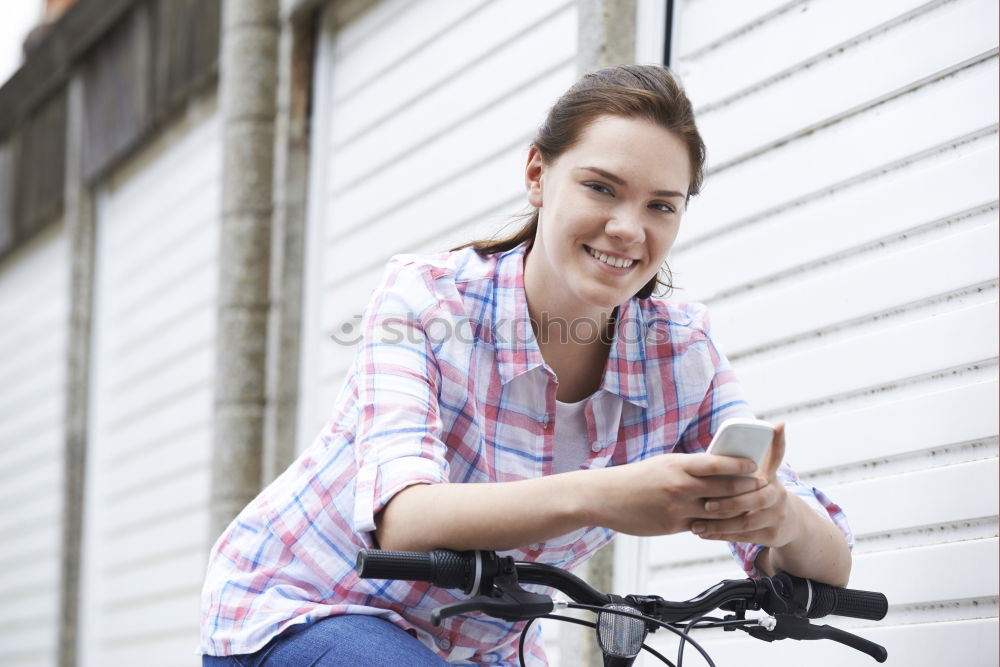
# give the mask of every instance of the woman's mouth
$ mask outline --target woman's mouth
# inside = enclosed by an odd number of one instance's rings
[[[607,266],[619,269],[628,269],[638,260],[632,259],[628,259],[611,256],[607,254],[585,245],[587,252],[593,257]]]

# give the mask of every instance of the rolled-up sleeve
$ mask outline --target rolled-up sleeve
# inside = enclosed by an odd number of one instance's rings
[[[363,339],[356,366],[359,411],[354,446],[358,470],[356,479],[353,524],[355,530],[370,539],[375,527],[375,517],[396,493],[413,484],[447,482],[446,446],[443,441],[438,399],[440,376],[432,346],[426,334],[426,322],[438,312],[438,303],[428,278],[404,264],[394,261],[389,264],[381,286],[374,292],[363,321]]]
[[[786,464],[782,464],[778,470],[778,476],[784,486],[806,502],[809,507],[818,514],[831,520],[844,535],[849,547],[853,550],[854,542],[854,537],[846,516],[842,509],[822,492],[818,489],[802,482],[792,468]],[[752,577],[757,577],[762,574],[756,567],[756,558],[765,547],[749,543],[738,543],[732,542],[729,547],[733,555],[741,564],[745,572]]]

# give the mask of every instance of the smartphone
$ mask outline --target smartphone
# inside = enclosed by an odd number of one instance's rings
[[[769,422],[748,418],[731,418],[724,421],[715,434],[707,450],[709,454],[739,457],[751,459],[759,467],[773,439],[775,429]]]

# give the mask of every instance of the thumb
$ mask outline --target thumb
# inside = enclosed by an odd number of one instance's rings
[[[785,423],[780,423],[776,425],[774,434],[771,445],[766,454],[762,462],[760,471],[770,480],[776,479],[776,472],[783,460],[785,452]]]

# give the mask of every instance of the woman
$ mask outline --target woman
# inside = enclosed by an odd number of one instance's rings
[[[748,573],[784,571],[844,586],[850,570],[850,532],[839,508],[780,465],[785,447],[780,425],[767,458],[755,475],[751,461],[702,453],[724,418],[751,415],[727,362],[712,343],[705,311],[699,305],[671,304],[651,296],[689,200],[700,189],[704,151],[689,102],[669,71],[659,66],[621,66],[587,75],[556,102],[530,149],[524,178],[529,202],[537,211],[514,237],[462,247],[444,255],[395,257],[367,308],[362,346],[327,428],[301,458],[243,511],[215,545],[204,592],[203,646],[206,664],[474,664],[516,664],[517,625],[478,615],[456,617],[435,628],[428,622],[431,609],[455,600],[455,594],[419,583],[358,580],[352,569],[359,548],[512,550],[516,557],[574,568],[618,532],[655,536],[690,530],[706,539],[726,540]],[[528,641],[533,664],[545,664],[536,627]]]

